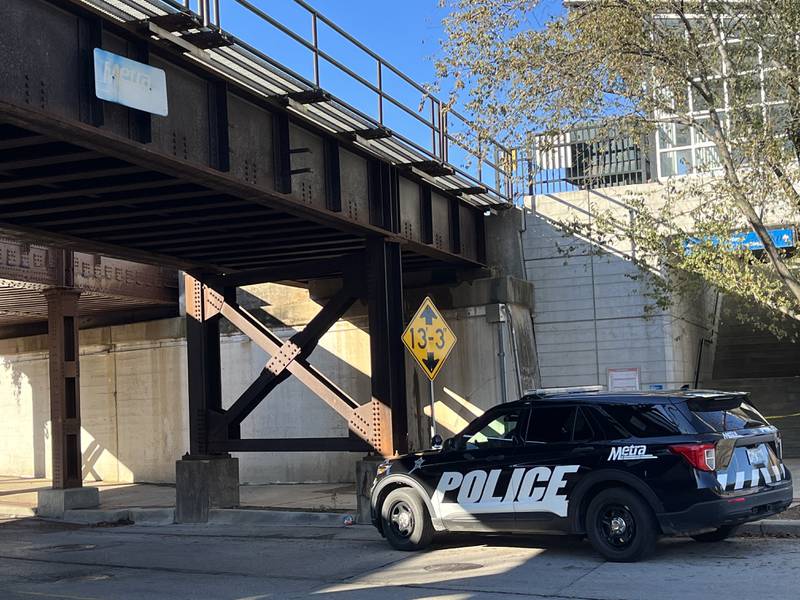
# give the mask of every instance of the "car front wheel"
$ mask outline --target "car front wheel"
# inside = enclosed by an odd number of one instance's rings
[[[399,488],[390,492],[382,504],[381,513],[383,531],[387,540],[395,549],[407,551],[420,550],[428,546],[432,540],[434,531],[429,514],[423,501],[417,492],[409,488]]]
[[[616,562],[633,562],[643,559],[654,551],[657,542],[658,532],[654,516],[650,508],[641,497],[629,490],[622,488],[612,488],[601,491],[589,503],[586,514],[586,528],[587,536],[595,550],[608,560]]]

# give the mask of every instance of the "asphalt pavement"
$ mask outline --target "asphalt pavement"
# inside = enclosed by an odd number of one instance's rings
[[[161,598],[172,600],[256,600],[277,598],[392,599],[491,599],[503,597],[609,600],[686,600],[716,598],[795,600],[800,588],[800,538],[739,538],[704,546],[689,539],[663,539],[655,556],[645,562],[630,564],[607,563],[597,556],[586,542],[569,538],[452,536],[438,540],[430,551],[408,554],[392,550],[370,526],[316,527],[297,525],[252,526],[192,525],[90,527],[27,519],[0,521],[0,598],[12,600],[43,598],[67,600],[123,600]]]

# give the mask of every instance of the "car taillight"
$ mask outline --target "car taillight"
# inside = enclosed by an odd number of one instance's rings
[[[673,445],[669,447],[672,452],[680,455],[695,468],[705,471],[714,471],[716,466],[716,456],[715,445],[712,443],[699,443],[697,444],[689,444]]]

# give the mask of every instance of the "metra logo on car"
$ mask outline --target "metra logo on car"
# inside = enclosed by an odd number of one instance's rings
[[[628,460],[651,459],[657,458],[655,456],[647,453],[647,445],[629,445],[612,448],[608,458],[609,461],[616,460]]]

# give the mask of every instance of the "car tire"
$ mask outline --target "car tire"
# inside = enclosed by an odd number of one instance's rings
[[[396,549],[406,551],[412,551],[421,550],[429,546],[433,538],[434,530],[425,504],[417,492],[410,488],[403,488],[392,490],[386,497],[381,507],[382,530],[389,544]]]
[[[635,562],[648,556],[654,551],[658,537],[658,529],[654,515],[650,507],[639,495],[625,488],[609,488],[601,491],[591,500],[587,508],[585,518],[587,536],[594,549],[610,562]]]
[[[713,531],[693,535],[689,536],[697,542],[705,543],[709,543],[722,541],[735,534],[739,527],[738,525],[725,525]]]

